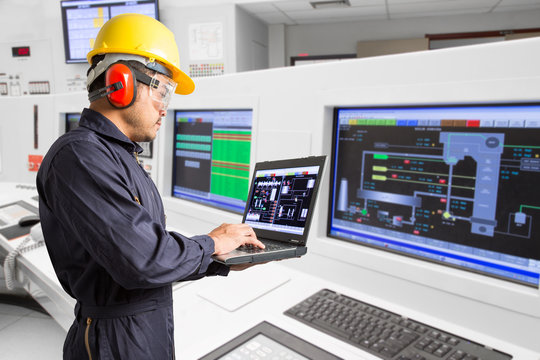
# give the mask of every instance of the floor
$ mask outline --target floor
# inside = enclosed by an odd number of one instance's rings
[[[32,308],[17,306],[11,303],[0,302],[0,360],[33,360],[37,359],[50,360],[62,359],[62,350],[64,339],[66,335],[65,331],[48,315],[42,312],[33,310]]]

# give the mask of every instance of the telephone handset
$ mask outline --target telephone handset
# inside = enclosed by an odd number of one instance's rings
[[[7,255],[4,261],[4,270],[6,286],[8,290],[12,290],[15,288],[14,283],[16,281],[15,276],[15,260],[18,255],[32,250],[40,247],[44,245],[44,238],[40,222],[30,229],[30,234],[13,250]]]

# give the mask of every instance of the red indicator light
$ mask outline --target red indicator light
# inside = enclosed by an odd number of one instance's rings
[[[297,55],[300,57],[305,57],[310,55],[307,53],[301,53]]]
[[[420,231],[419,233],[419,230],[415,230],[412,232],[416,235],[419,235]]]
[[[439,179],[439,183],[444,184],[446,183],[446,180],[444,179]]]
[[[410,160],[404,160],[405,165],[406,164],[410,164]]]
[[[395,179],[396,178],[399,176],[396,174],[392,174],[391,177]]]
[[[466,126],[469,127],[480,127],[480,120],[467,120]]]
[[[447,199],[445,198],[441,198],[440,201],[442,203],[446,203],[447,201]]]

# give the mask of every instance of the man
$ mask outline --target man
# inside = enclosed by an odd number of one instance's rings
[[[155,186],[138,162],[137,154],[143,150],[136,142],[153,140],[164,118],[171,93],[188,94],[195,88],[192,80],[179,69],[178,50],[172,33],[158,21],[144,15],[126,14],[112,18],[102,27],[88,56],[91,65],[88,75],[90,107],[83,111],[79,127],[58,139],[46,155],[37,177],[37,185],[40,198],[40,215],[47,248],[56,273],[64,289],[77,300],[74,322],[68,333],[64,346],[64,359],[174,359],[172,299],[171,284],[176,281],[197,279],[208,275],[227,275],[230,268],[212,261],[211,254],[227,253],[243,243],[263,247],[250,227],[244,224],[224,224],[205,235],[190,238],[165,230],[165,216],[160,196]]]

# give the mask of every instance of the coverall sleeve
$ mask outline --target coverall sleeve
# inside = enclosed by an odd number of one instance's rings
[[[177,281],[206,276],[207,272],[222,273],[227,270],[212,264],[211,254],[214,250],[214,242],[207,236],[189,238],[182,236],[174,236],[163,228],[161,223],[154,221],[148,211],[134,199],[135,195],[130,187],[121,161],[115,158],[115,153],[105,147],[89,141],[78,141],[65,146],[56,154],[45,180],[45,190],[46,200],[51,209],[66,230],[73,238],[68,241],[78,241],[96,262],[104,268],[118,284],[127,289],[159,287]]]

